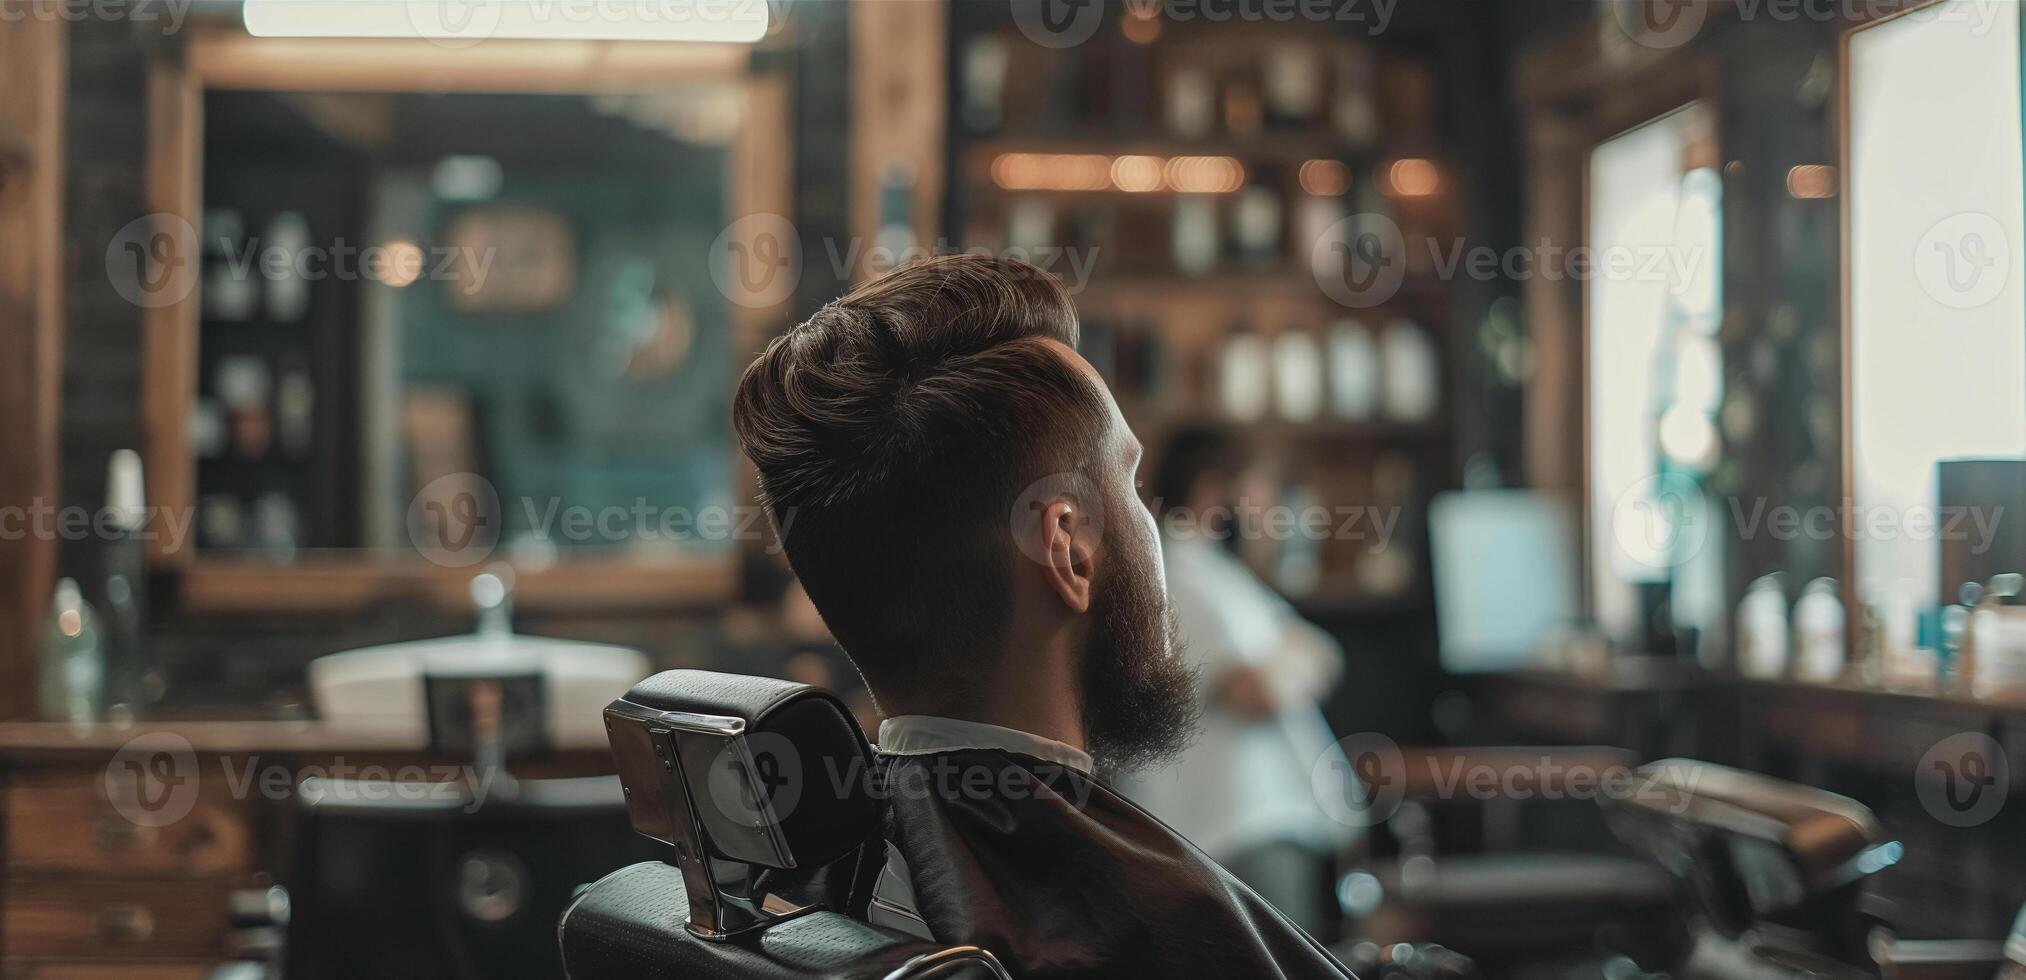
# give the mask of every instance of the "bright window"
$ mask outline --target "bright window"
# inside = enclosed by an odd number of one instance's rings
[[[1936,507],[1936,461],[1961,456],[2017,456],[2026,451],[2026,300],[2021,278],[2022,196],[2019,7],[2013,2],[1954,0],[1854,33],[1849,45],[1850,202],[1854,561],[1859,594],[1867,600],[1924,608],[1941,601],[1936,538],[1912,529],[1922,510]]]
[[[1631,638],[1641,623],[1637,589],[1641,583],[1672,583],[1709,536],[1697,486],[1721,452],[1714,420],[1723,389],[1722,360],[1714,335],[1721,318],[1721,181],[1716,171],[1702,164],[1712,140],[1710,115],[1701,104],[1692,104],[1597,145],[1589,166],[1588,370],[1592,608],[1599,624],[1614,637]]]

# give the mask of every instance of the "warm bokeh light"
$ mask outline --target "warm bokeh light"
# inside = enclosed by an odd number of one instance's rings
[[[1236,158],[1224,156],[1183,156],[1169,159],[1164,167],[1167,184],[1176,191],[1190,193],[1231,193],[1243,186],[1245,179],[1245,168]]]
[[[1838,173],[1835,167],[1826,165],[1797,165],[1788,171],[1786,181],[1788,193],[1796,199],[1833,199],[1838,193]]]
[[[1163,172],[1165,163],[1159,157],[1139,155],[1119,156],[1113,163],[1111,169],[1111,181],[1121,190],[1129,192],[1148,192],[1161,190],[1166,186]]]
[[[1156,8],[1133,4],[1128,6],[1129,15],[1122,20],[1121,29],[1123,36],[1129,41],[1139,44],[1151,44],[1161,35],[1162,23]]]
[[[1434,163],[1426,159],[1414,158],[1405,158],[1393,162],[1388,169],[1388,182],[1393,193],[1402,197],[1420,197],[1434,195],[1440,189],[1440,174]]]
[[[1341,196],[1349,191],[1351,180],[1350,168],[1340,161],[1327,159],[1311,159],[1302,164],[1298,174],[1300,185],[1305,192],[1319,196]]]
[[[384,246],[385,264],[382,282],[391,287],[402,288],[411,285],[419,279],[424,268],[425,258],[423,251],[415,242],[405,239],[395,239]]]
[[[1245,168],[1236,158],[1219,156],[1191,156],[1168,158],[1146,155],[1126,155],[1115,158],[1097,154],[1063,154],[1008,152],[995,157],[991,166],[991,178],[1000,189],[1026,191],[1095,191],[1118,190],[1137,193],[1170,190],[1191,193],[1230,193],[1244,186]]]
[[[1091,154],[1004,153],[995,158],[992,167],[992,178],[1000,188],[1012,190],[1098,191],[1111,188],[1112,159],[1104,155]]]

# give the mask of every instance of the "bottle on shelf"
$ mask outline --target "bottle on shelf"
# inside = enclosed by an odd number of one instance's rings
[[[1288,327],[1276,337],[1274,346],[1276,407],[1280,417],[1287,422],[1308,422],[1320,415],[1324,401],[1324,380],[1323,361],[1313,335],[1298,327]]]
[[[256,356],[240,355],[221,359],[217,369],[215,388],[228,413],[230,442],[238,454],[250,458],[267,456],[273,442],[272,387],[272,371],[266,361]]]
[[[1239,70],[1232,73],[1225,81],[1222,92],[1224,133],[1229,138],[1240,140],[1252,140],[1260,137],[1264,132],[1265,114],[1257,72]]]
[[[1010,248],[1031,251],[1056,245],[1055,209],[1047,199],[1037,196],[1023,196],[1012,201],[1008,208],[1006,237]]]
[[[202,254],[207,269],[200,301],[203,316],[209,319],[228,321],[250,320],[256,313],[260,303],[259,276],[255,267],[247,263],[244,223],[239,211],[228,208],[213,208],[204,213],[204,239]]]
[[[39,678],[39,710],[46,720],[82,723],[96,720],[104,716],[106,666],[98,618],[74,579],[64,578],[57,583],[50,613],[44,630]]]
[[[270,559],[281,564],[294,560],[301,537],[301,524],[298,509],[287,493],[269,492],[260,495],[253,504],[253,531],[256,544]]]
[[[1340,51],[1333,60],[1334,91],[1331,102],[1331,121],[1338,134],[1347,142],[1356,147],[1368,147],[1377,143],[1380,137],[1381,125],[1375,99],[1376,80],[1370,52],[1361,46],[1352,46]]]
[[[1274,584],[1283,595],[1297,600],[1314,595],[1320,587],[1323,573],[1323,540],[1310,535],[1297,533],[1288,536],[1281,546],[1274,562]],[[1281,504],[1291,514],[1304,515],[1323,505],[1322,498],[1314,486],[1305,479],[1297,479],[1289,484],[1283,492]]]
[[[102,550],[101,596],[108,619],[105,635],[105,700],[110,704],[139,708],[157,699],[162,679],[146,655],[144,632],[147,585],[141,536],[147,521],[142,461],[138,453],[128,448],[116,451],[109,457],[106,508],[113,517]]]
[[[1171,248],[1174,267],[1184,275],[1197,276],[1207,274],[1215,268],[1219,257],[1219,238],[1215,203],[1212,199],[1199,195],[1180,195],[1173,205]]]
[[[1798,679],[1814,683],[1832,683],[1841,677],[1845,667],[1844,612],[1835,579],[1823,577],[1813,580],[1805,587],[1793,610],[1793,654],[1795,675]]]
[[[307,371],[300,368],[291,368],[283,373],[277,386],[275,402],[276,431],[281,448],[291,456],[306,456],[312,449],[314,433],[314,386]]]
[[[1382,399],[1386,415],[1395,421],[1422,422],[1432,418],[1438,405],[1440,382],[1438,361],[1434,345],[1427,332],[1411,320],[1401,318],[1393,321],[1388,327],[1382,340]]]
[[[1234,421],[1255,423],[1266,416],[1271,401],[1271,357],[1267,343],[1263,337],[1248,326],[1241,325],[1226,336],[1219,361],[1219,401],[1226,415]]]
[[[965,47],[962,63],[962,120],[973,133],[986,134],[999,130],[1004,122],[1003,99],[1010,58],[1006,39],[995,34],[982,34],[973,38]]]
[[[1331,409],[1338,418],[1351,421],[1368,421],[1376,412],[1380,383],[1377,351],[1370,331],[1359,319],[1347,318],[1339,321],[1331,328],[1328,345],[1328,372]]]
[[[1262,64],[1262,86],[1264,90],[1267,122],[1275,127],[1296,128],[1311,125],[1322,103],[1322,82],[1324,75],[1317,50],[1307,42],[1285,41],[1275,45]]]
[[[2026,607],[2021,604],[2026,579],[2016,572],[1992,576],[1984,589],[1984,594],[1971,620],[1975,651],[1974,662],[1965,666],[1961,680],[1968,693],[1980,699],[2017,699],[2026,689]]]
[[[1749,586],[1737,612],[1737,664],[1739,671],[1747,677],[1770,679],[1786,676],[1789,665],[1787,610],[1781,574],[1774,571],[1755,580]]]
[[[1327,250],[1335,246],[1324,241],[1346,216],[1343,196],[1303,193],[1294,208],[1294,234],[1293,249],[1295,255],[1308,257],[1313,265],[1318,248]],[[1318,274],[1328,274],[1330,268],[1324,267]]]
[[[1217,111],[1217,90],[1215,81],[1204,68],[1183,64],[1167,73],[1165,88],[1165,115],[1167,128],[1176,136],[1188,139],[1199,139],[1209,136],[1215,126]]]
[[[1255,184],[1239,193],[1233,216],[1233,237],[1240,260],[1249,267],[1259,269],[1271,267],[1281,261],[1283,220],[1280,197],[1271,187]]]
[[[309,307],[310,282],[299,273],[297,259],[311,247],[312,235],[309,223],[299,212],[285,211],[275,216],[268,224],[266,249],[288,257],[289,261],[282,263],[281,274],[267,281],[265,304],[268,318],[279,323],[292,323],[302,318]]]

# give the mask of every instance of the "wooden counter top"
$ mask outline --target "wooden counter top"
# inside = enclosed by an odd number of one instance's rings
[[[1826,683],[1808,682],[1790,678],[1753,678],[1726,671],[1708,671],[1661,658],[1617,658],[1606,669],[1584,671],[1546,667],[1527,667],[1483,676],[1498,682],[1518,682],[1601,692],[1651,691],[1730,685],[1742,690],[1793,696],[1821,695],[1958,707],[1968,710],[2004,714],[2026,712],[2026,699],[1981,699],[1959,692],[1873,686],[1846,679]]]
[[[360,752],[418,752],[427,749],[426,740],[411,729],[309,721],[261,720],[221,720],[151,721],[124,723],[0,722],[0,757],[70,752],[113,752],[142,735],[165,732],[188,740],[195,752],[224,754],[254,752],[299,753]]]

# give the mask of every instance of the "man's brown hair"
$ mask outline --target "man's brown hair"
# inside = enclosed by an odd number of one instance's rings
[[[1010,514],[1023,488],[1047,474],[1088,471],[1110,415],[1101,391],[1052,341],[1075,348],[1079,328],[1069,295],[1055,276],[1019,260],[959,255],[921,260],[863,284],[770,343],[739,382],[732,416],[741,447],[758,468],[761,496],[783,538],[786,556],[829,628],[876,691],[950,690],[980,658],[998,655],[1008,618],[1014,550]]]

